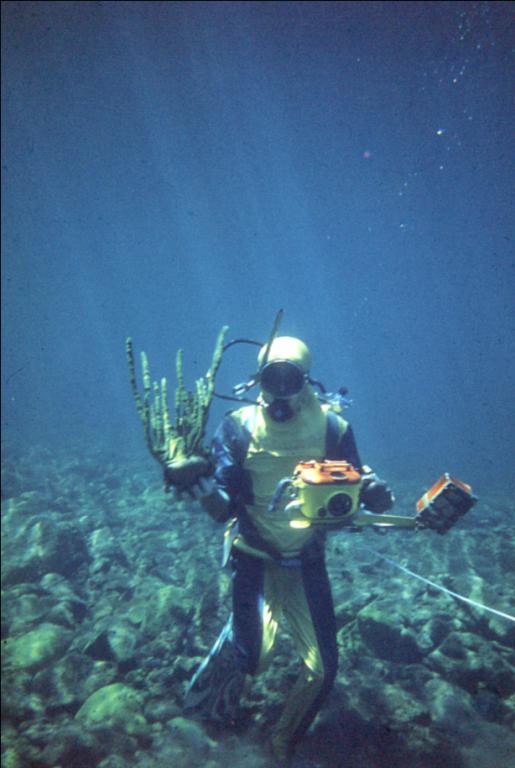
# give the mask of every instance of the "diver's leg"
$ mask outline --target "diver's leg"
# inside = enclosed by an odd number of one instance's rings
[[[263,614],[262,607],[264,598],[265,564],[263,559],[257,558],[235,549],[231,558],[233,573],[232,603],[233,611],[233,640],[238,666],[244,673],[254,675],[258,669],[261,652],[261,648],[263,633]]]
[[[296,649],[303,661],[303,668],[288,698],[272,738],[272,744],[275,755],[281,759],[286,758],[307,730],[321,707],[333,684],[336,675],[338,659],[334,610],[330,587],[323,559],[312,561],[305,559],[300,569],[285,570],[283,583],[284,597],[284,613],[290,625]]]
[[[251,676],[262,671],[266,666],[272,650],[277,632],[280,613],[280,603],[277,587],[276,575],[280,569],[274,562],[255,557],[236,551],[233,558],[233,639],[240,669]]]
[[[264,633],[264,601],[265,565],[262,560],[236,551],[232,556],[233,574],[233,613],[210,652],[194,676],[187,690],[185,700],[185,711],[222,724],[229,724],[235,720],[246,673],[252,674],[256,672],[263,654],[262,649],[262,639],[270,633]]]

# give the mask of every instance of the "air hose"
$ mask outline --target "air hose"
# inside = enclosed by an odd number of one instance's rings
[[[453,591],[426,578],[403,566],[391,559],[373,549],[362,544],[359,544],[362,548],[383,560],[392,566],[438,590],[466,603],[510,621],[515,622],[515,616],[503,612],[485,605]]]

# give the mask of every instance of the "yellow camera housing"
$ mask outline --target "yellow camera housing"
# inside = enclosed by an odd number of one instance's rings
[[[294,490],[296,498],[294,505],[309,524],[317,524],[333,526],[346,523],[349,517],[353,515],[359,508],[359,499],[362,482],[360,473],[348,462],[340,461],[309,461],[298,464],[295,468],[291,485]]]

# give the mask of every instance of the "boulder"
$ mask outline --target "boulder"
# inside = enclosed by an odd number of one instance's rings
[[[28,632],[44,621],[54,606],[54,599],[38,586],[32,583],[23,582],[4,588],[2,596],[2,636],[15,636]]]
[[[120,544],[108,527],[104,526],[93,530],[88,537],[88,545],[90,554],[93,562],[91,568],[92,573],[96,573],[109,570],[113,564],[117,564],[123,567],[128,567],[128,560]]]
[[[59,625],[72,629],[83,620],[87,609],[85,602],[76,596],[64,577],[54,573],[47,573],[38,584],[27,582],[22,582],[5,588],[2,597],[2,626],[3,636],[10,635],[18,635],[31,630],[43,622]]]
[[[358,625],[360,634],[363,641],[375,655],[384,660],[402,663],[419,663],[423,657],[423,650],[417,643],[417,636],[412,629],[404,626],[402,619],[395,607],[382,601],[375,601],[364,608],[358,615]]]
[[[173,735],[174,742],[187,749],[195,755],[205,754],[217,746],[216,742],[211,739],[199,723],[181,716],[176,716],[167,723]]]
[[[446,680],[459,686],[472,694],[477,693],[479,689],[485,688],[496,693],[502,698],[507,698],[515,692],[515,673],[512,659],[509,651],[492,640],[486,640],[479,635],[465,632],[452,632],[439,647],[426,658],[426,662],[430,668],[434,669]]]
[[[425,690],[425,697],[432,722],[444,731],[459,733],[465,743],[471,743],[474,738],[474,730],[477,719],[474,709],[472,697],[468,693],[457,686],[447,682],[440,678],[436,677],[426,683]]]
[[[138,586],[135,593],[128,611],[128,616],[130,623],[139,624],[142,632],[153,637],[158,635],[162,630],[167,630],[172,626],[187,627],[195,611],[191,595],[188,591],[171,584],[165,584],[161,579],[146,577]]]
[[[81,728],[78,722],[71,722],[62,727],[56,728],[50,736],[41,756],[43,764],[50,766],[76,766],[82,768],[95,768],[103,755],[102,747],[97,742],[93,735]]]
[[[93,672],[94,662],[91,658],[85,655],[71,652],[54,663],[49,665],[35,674],[31,683],[31,690],[45,698],[45,702],[48,709],[61,709],[80,704],[88,694],[87,681]]]
[[[134,689],[120,683],[113,683],[97,690],[85,701],[76,714],[76,719],[88,729],[94,730],[99,728],[124,732],[131,736],[144,736],[149,732],[150,728],[143,714],[143,708],[144,704],[142,695]]]
[[[50,513],[26,518],[17,518],[12,515],[5,524],[2,538],[6,545],[2,547],[2,584],[6,586],[26,581],[32,582],[36,581],[47,572],[52,572],[67,576],[73,575],[88,559],[87,548],[80,529],[72,524],[55,518]]]
[[[91,657],[97,660],[112,661],[118,663],[127,661],[133,657],[135,652],[138,639],[138,632],[130,624],[116,619],[95,634],[91,640],[86,643],[83,650]]]
[[[49,623],[43,623],[34,630],[15,638],[9,638],[5,641],[3,649],[6,666],[17,669],[35,672],[62,657],[72,638],[72,633],[62,627]]]

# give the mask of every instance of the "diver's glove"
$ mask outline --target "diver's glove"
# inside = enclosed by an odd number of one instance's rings
[[[203,477],[199,478],[198,482],[188,488],[188,492],[193,499],[197,501],[201,501],[207,497],[217,493],[217,484],[213,476]]]
[[[376,474],[368,467],[364,466],[362,469],[363,473],[362,478],[362,485],[360,495],[360,503],[364,505],[367,510],[379,514],[391,509],[395,500],[394,494],[384,481],[380,480]]]
[[[178,499],[189,499],[200,502],[209,515],[217,522],[225,522],[231,518],[231,512],[229,498],[227,493],[219,487],[212,473],[213,469],[212,465],[208,460],[198,456],[193,456],[178,462],[171,462],[164,470],[165,490],[169,491],[171,487],[175,488]]]
[[[217,522],[227,522],[231,516],[229,498],[225,490],[219,488],[217,483],[214,477],[201,477],[198,482],[188,489],[188,493],[193,500],[198,501],[209,515]]]
[[[165,491],[169,491],[173,486],[179,494],[190,491],[194,486],[198,485],[201,480],[206,479],[212,474],[212,466],[209,460],[201,456],[195,455],[186,458],[172,461],[165,466],[164,475]]]

